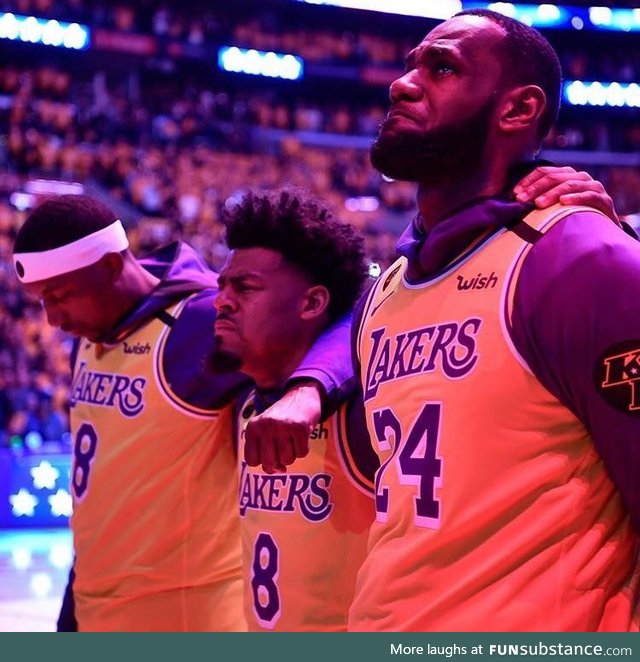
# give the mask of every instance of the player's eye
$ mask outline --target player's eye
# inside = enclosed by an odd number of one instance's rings
[[[250,281],[238,281],[235,286],[235,289],[239,292],[244,293],[252,291],[258,289],[255,283],[253,283]]]
[[[454,69],[452,65],[447,61],[442,59],[437,59],[434,63],[432,67],[433,71],[439,75],[445,76],[454,73]]]

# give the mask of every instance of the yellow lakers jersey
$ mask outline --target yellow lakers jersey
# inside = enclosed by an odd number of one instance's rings
[[[244,461],[244,429],[255,412],[252,393],[240,409],[238,424],[239,438],[239,506],[243,554],[245,610],[249,629],[253,631],[346,631],[347,614],[353,595],[357,571],[365,555],[369,528],[374,516],[371,481],[359,471],[351,455],[347,434],[347,405],[343,405],[337,413],[316,427],[310,436],[310,453],[289,467],[286,473],[266,474],[258,467],[249,467]]]
[[[104,347],[81,339],[71,389],[71,421],[74,449],[71,484],[74,501],[72,524],[76,552],[74,592],[79,629],[86,631],[234,631],[246,629],[242,606],[241,556],[236,497],[237,491],[236,463],[232,440],[232,407],[217,411],[198,410],[179,400],[167,383],[162,366],[163,351],[170,327],[156,318],[118,344]],[[188,299],[165,311],[178,318]]]
[[[381,461],[375,484],[376,520],[371,528],[370,551],[360,572],[348,626],[351,630],[416,631],[506,631],[637,630],[632,579],[637,540],[620,499],[583,424],[538,381],[511,343],[509,332],[511,307],[521,265],[532,245],[505,228],[487,238],[437,276],[423,283],[409,283],[404,276],[407,261],[400,259],[377,281],[367,300],[357,339],[368,426]],[[527,216],[526,224],[544,233],[574,208],[555,208]]]

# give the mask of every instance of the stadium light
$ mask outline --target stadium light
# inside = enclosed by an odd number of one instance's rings
[[[606,7],[591,7],[589,10],[589,18],[592,24],[598,28],[601,29],[630,32],[640,30],[640,8],[617,9],[613,9]]]
[[[484,8],[493,10],[535,27],[544,28],[611,30],[630,32],[640,30],[640,8],[578,7],[572,6],[570,1],[565,5],[546,3],[536,4],[522,4],[506,2],[480,2],[444,0],[442,2],[410,0],[296,0],[313,5],[324,5],[394,14],[436,19],[446,19],[464,9]]]
[[[218,65],[224,71],[291,80],[298,80],[302,78],[304,66],[302,58],[289,54],[279,54],[272,52],[265,52],[254,49],[245,49],[225,46],[218,50]]]
[[[569,105],[580,106],[609,107],[621,107],[640,108],[640,85],[636,83],[627,84],[615,82],[601,82],[597,81],[589,82],[575,80],[573,81],[565,81],[563,87],[563,95],[565,100]]]
[[[32,16],[24,16],[0,11],[0,39],[5,39],[33,44],[41,44],[49,46],[78,50],[89,48],[91,34],[90,27],[76,23],[69,23]]]
[[[351,9],[365,10],[386,13],[437,19],[446,19],[463,9],[463,2],[456,0],[442,0],[438,2],[430,2],[420,3],[415,0],[380,0],[297,0],[301,2],[317,5],[328,5]]]
[[[539,28],[563,28],[571,26],[572,15],[568,8],[551,4],[529,5],[516,4],[501,2],[489,3],[469,2],[464,4],[466,8],[486,8],[497,12],[515,19],[527,25]]]
[[[346,199],[345,203],[345,207],[348,211],[355,212],[373,212],[378,210],[380,205],[379,199],[374,196],[359,196]]]

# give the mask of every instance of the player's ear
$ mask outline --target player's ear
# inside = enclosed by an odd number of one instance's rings
[[[101,260],[102,264],[106,271],[111,282],[115,282],[120,276],[124,268],[124,256],[120,253],[107,253]]]
[[[500,129],[506,133],[511,133],[537,127],[547,104],[545,93],[541,88],[535,85],[527,85],[511,89],[504,95],[501,101],[498,120]]]
[[[322,285],[315,285],[310,287],[305,291],[302,303],[302,307],[300,315],[302,320],[311,320],[316,319],[327,312],[330,300],[330,295],[328,289]]]

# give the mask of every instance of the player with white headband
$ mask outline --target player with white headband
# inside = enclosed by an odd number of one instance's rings
[[[21,232],[14,248],[13,260],[17,276],[29,292],[42,300],[50,323],[76,335],[97,340],[142,297],[155,287],[159,280],[138,263],[128,249],[129,243],[122,223],[108,210],[100,205],[102,213],[98,214],[94,209],[82,219],[82,223],[71,227],[61,226],[54,217],[36,233],[29,231],[29,226],[35,222],[30,219]],[[76,207],[85,205],[90,208],[99,203],[70,195],[68,202]],[[96,297],[96,292],[103,292],[104,296]],[[112,289],[115,296],[108,296]]]
[[[78,337],[70,396],[70,416],[74,455],[71,479],[74,513],[75,576],[65,598],[58,629],[93,631],[234,631],[246,629],[242,606],[241,558],[237,501],[236,461],[231,434],[233,398],[247,380],[238,373],[214,376],[203,372],[206,357],[213,350],[217,277],[186,243],[173,243],[141,262],[130,252],[126,232],[114,213],[95,199],[82,195],[51,198],[33,210],[17,234],[13,255],[16,274],[28,291],[42,300],[49,322]],[[291,397],[318,401],[318,390],[331,397],[350,376],[348,329],[341,327],[316,344],[316,355],[291,378],[323,380],[320,386],[292,385]],[[270,414],[281,434],[291,436],[291,424],[316,425],[299,406],[293,411]]]
[[[20,253],[14,254],[14,263],[18,277],[24,283],[30,283],[44,280],[89,266],[96,263],[105,255],[110,252],[120,252],[126,250],[130,245],[124,228],[120,220],[116,219],[112,224],[60,247],[42,251]]]

